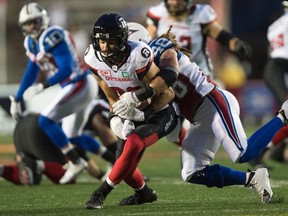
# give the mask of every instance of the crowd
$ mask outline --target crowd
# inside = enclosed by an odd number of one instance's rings
[[[211,164],[221,144],[234,163],[243,163],[259,161],[259,157],[272,146],[283,141],[287,137],[288,111],[286,76],[286,35],[284,27],[288,22],[286,13],[268,29],[268,38],[271,43],[272,52],[264,73],[265,80],[279,101],[279,110],[273,119],[262,126],[247,139],[241,122],[239,104],[234,95],[221,87],[213,80],[214,75],[213,66],[207,50],[207,37],[213,39],[240,59],[249,60],[253,53],[250,45],[224,28],[217,20],[217,16],[213,8],[207,4],[196,4],[189,0],[164,0],[160,4],[150,7],[147,12],[147,28],[137,23],[127,23],[121,15],[114,13],[105,13],[97,18],[92,30],[91,41],[83,57],[78,55],[71,33],[59,25],[49,25],[49,14],[40,4],[32,2],[24,5],[19,14],[19,25],[24,37],[24,47],[29,60],[16,95],[11,97],[10,113],[17,123],[13,135],[16,152],[15,165],[7,166],[0,165],[0,176],[18,185],[31,185],[40,184],[43,174],[56,184],[68,184],[75,183],[79,174],[84,170],[103,182],[93,193],[84,205],[86,209],[102,209],[105,199],[122,180],[135,191],[132,195],[121,200],[118,205],[137,205],[157,201],[158,196],[155,190],[149,187],[138,166],[146,149],[165,136],[169,142],[178,143],[181,147],[182,176],[183,182],[221,188],[233,185],[241,185],[255,189],[259,195],[262,203],[269,203],[273,195],[268,170],[265,166],[255,167],[255,171],[243,172],[218,164]],[[51,102],[38,113],[22,110],[21,102],[30,100],[55,84],[61,87]],[[87,156],[87,152],[99,155],[110,164],[111,169],[104,171]],[[40,72],[45,76],[44,82],[36,82]],[[186,130],[182,124],[185,118],[190,123]],[[284,8],[288,8],[288,3],[283,1]],[[100,138],[101,144],[95,138],[96,134]],[[278,80],[270,78],[277,74]]]

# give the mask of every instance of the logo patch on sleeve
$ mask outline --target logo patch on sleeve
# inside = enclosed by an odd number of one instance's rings
[[[149,49],[145,47],[143,49],[142,47],[141,54],[144,58],[149,58],[151,55],[151,53]]]

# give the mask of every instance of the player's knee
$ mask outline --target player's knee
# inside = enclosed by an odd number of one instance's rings
[[[129,148],[130,152],[133,152],[138,153],[142,151],[145,147],[145,144],[143,140],[136,134],[134,134],[130,135],[127,139],[125,144],[125,148]]]
[[[203,169],[194,173],[193,174],[189,180],[188,178],[188,182],[192,183],[205,185],[208,187],[215,187],[222,188],[224,185],[224,180],[222,174],[222,170],[220,165],[217,164],[212,166],[207,166]]]

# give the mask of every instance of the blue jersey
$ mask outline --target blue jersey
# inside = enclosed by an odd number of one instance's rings
[[[159,65],[159,61],[161,56],[164,52],[164,51],[173,47],[173,42],[167,38],[159,38],[155,39],[151,42],[149,44],[153,52],[154,56],[154,62],[158,67]],[[182,53],[178,51],[177,51],[178,55],[177,57],[179,61],[180,57],[181,59]]]
[[[26,50],[26,54],[29,59],[27,67],[23,77],[18,91],[16,97],[17,100],[21,100],[23,94],[26,89],[34,83],[37,77],[39,71],[42,71],[47,79],[46,82],[51,85],[59,83],[63,86],[68,84],[82,79],[87,74],[86,68],[80,59],[77,53],[74,42],[71,36],[68,31],[59,26],[51,26],[44,31],[36,42],[29,36],[26,36],[24,42],[24,46]]]

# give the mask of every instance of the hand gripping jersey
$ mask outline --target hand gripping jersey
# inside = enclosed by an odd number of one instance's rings
[[[191,62],[196,62],[206,75],[211,76],[213,68],[206,45],[206,41],[207,39],[205,35],[203,35],[202,31],[202,27],[216,20],[217,16],[213,9],[209,5],[203,4],[197,4],[193,6],[192,10],[193,12],[189,15],[188,19],[181,21],[176,21],[170,18],[166,7],[165,6],[164,1],[158,5],[150,8],[147,13],[147,24],[154,24],[157,28],[157,37],[167,32],[171,24],[172,26],[171,33],[175,34],[177,40],[180,47],[186,48],[192,52]]]
[[[178,54],[179,74],[176,82],[174,83],[173,88],[175,92],[175,101],[178,105],[181,113],[186,119],[192,122],[192,118],[198,106],[202,101],[204,97],[214,89],[216,85],[202,73],[201,69],[195,63],[191,63],[188,57],[177,50]],[[159,65],[159,61],[161,56],[164,51],[173,47],[173,43],[169,39],[165,38],[158,38],[153,40],[149,45],[153,51],[155,60],[154,61],[157,66]]]
[[[132,91],[136,90],[145,86],[145,84],[142,79],[148,71],[153,61],[153,55],[150,47],[142,42],[134,41],[128,41],[128,47],[130,47],[130,54],[125,63],[120,66],[119,67],[115,65],[110,67],[104,62],[101,56],[100,52],[95,52],[91,44],[87,49],[85,55],[84,60],[96,75],[102,78],[107,84],[111,88],[120,95],[125,92]]]
[[[287,59],[288,61],[288,12],[287,12],[269,26],[267,34],[267,37],[269,41],[271,49],[271,55],[270,53],[271,58],[280,58]]]

